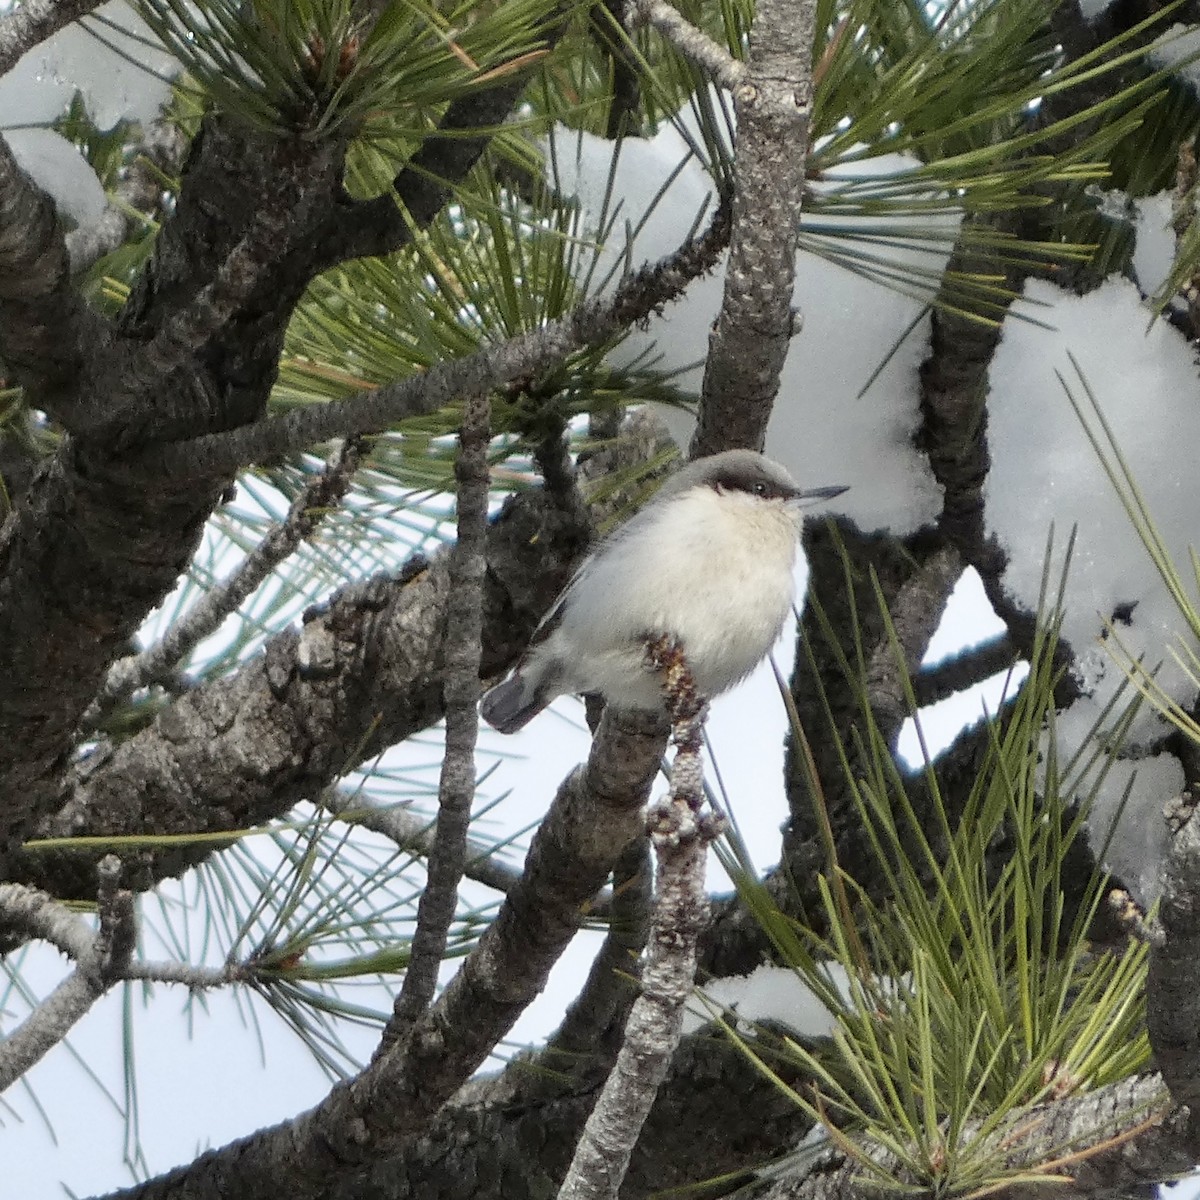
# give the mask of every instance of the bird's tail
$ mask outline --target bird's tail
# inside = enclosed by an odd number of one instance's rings
[[[534,687],[517,672],[488,691],[481,700],[481,714],[490,725],[505,734],[515,733],[522,728],[546,706],[547,700],[542,689]]]

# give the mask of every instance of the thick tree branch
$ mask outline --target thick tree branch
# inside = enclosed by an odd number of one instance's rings
[[[1147,1024],[1155,1059],[1176,1105],[1185,1106],[1191,1113],[1200,1115],[1200,809],[1193,794],[1186,793],[1169,807],[1168,813],[1174,832],[1163,875],[1156,933],[1151,945],[1147,992]],[[1194,1115],[1187,1126],[1191,1153],[1200,1158],[1200,1125]]]
[[[457,482],[457,539],[450,553],[449,579],[450,587],[446,619],[445,746],[440,778],[436,833],[428,862],[426,884],[418,903],[417,926],[412,942],[409,965],[382,1043],[387,1046],[402,1038],[432,1001],[457,904],[459,886],[464,869],[471,812],[475,791],[484,578],[486,570],[486,530],[489,482],[490,405],[482,397],[465,404],[455,471]]]
[[[812,95],[816,0],[759,0],[752,28],[745,79],[734,92],[737,132],[732,235],[721,310],[711,340],[702,387],[699,421],[690,447],[693,458],[738,446],[761,450],[793,331],[792,294]]]
[[[1054,1195],[1069,1199],[1130,1196],[1148,1185],[1192,1169],[1194,1157],[1189,1156],[1181,1136],[1186,1115],[1171,1109],[1161,1077],[1150,1074],[1050,1103],[992,1134],[989,1140],[1011,1173],[1043,1172]],[[864,1168],[832,1150],[802,1175],[782,1174],[759,1194],[763,1200],[854,1200],[864,1193]],[[1012,1195],[1028,1195],[1027,1188],[1013,1184]],[[888,1161],[881,1150],[880,1162]]]
[[[105,324],[89,313],[71,286],[69,259],[53,201],[20,169],[5,139],[0,136],[0,355],[18,383],[25,388],[30,404],[62,419],[73,409],[73,391],[84,368],[84,351],[99,339]]]
[[[0,77],[10,71],[24,54],[72,22],[77,20],[99,6],[102,0],[25,0],[20,6],[0,20]]]
[[[642,807],[661,760],[665,734],[658,723],[643,716],[606,714],[585,767],[567,778],[531,846],[522,883],[509,894],[498,915],[435,1004],[397,1044],[381,1053],[361,1075],[334,1090],[322,1104],[290,1121],[204,1155],[191,1164],[121,1194],[129,1200],[149,1200],[186,1193],[195,1200],[214,1200],[235,1190],[241,1200],[276,1197],[285,1177],[293,1200],[326,1195],[338,1180],[361,1171],[427,1128],[433,1117],[473,1072],[541,988],[550,969],[579,926],[584,904],[600,889],[619,854],[641,829]]]
[[[70,772],[56,815],[38,828],[40,837],[156,832],[184,834],[244,828],[281,815],[303,799],[315,799],[349,769],[417,731],[434,725],[444,714],[446,612],[452,591],[449,550],[428,561],[414,557],[396,579],[384,577],[345,588],[323,607],[308,611],[300,631],[290,629],[269,640],[262,656],[232,675],[189,691],[160,713],[151,725],[112,750],[84,760]],[[484,677],[500,674],[525,644],[537,621],[569,578],[591,533],[533,492],[512,501],[488,531],[488,574],[485,597]],[[55,853],[43,865],[41,850],[14,861],[12,878],[38,882],[65,896],[88,895],[91,875],[88,855]],[[129,861],[130,884],[147,888],[165,874],[176,874],[213,851],[209,843]]]

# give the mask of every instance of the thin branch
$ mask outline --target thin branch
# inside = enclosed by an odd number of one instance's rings
[[[465,397],[480,396],[519,376],[535,375],[559,363],[571,353],[605,341],[682,294],[690,282],[714,267],[729,237],[728,212],[721,207],[706,231],[657,264],[647,265],[625,279],[610,297],[589,299],[565,317],[534,331],[397,381],[375,391],[325,404],[298,408],[281,417],[222,433],[151,449],[140,456],[140,467],[178,479],[220,477],[249,464],[287,454],[334,437],[381,431],[411,417],[429,413]]]
[[[389,838],[401,849],[425,856],[430,855],[435,842],[437,825],[426,817],[399,806],[380,807],[366,806],[343,807],[344,798],[336,795],[324,806],[337,818],[379,833]],[[463,871],[467,877],[507,895],[521,878],[521,869],[506,864],[497,857],[492,847],[484,843],[468,840]]]
[[[705,888],[705,865],[708,845],[719,832],[719,823],[704,818],[702,733],[705,709],[681,650],[664,637],[650,647],[651,658],[663,673],[676,747],[669,797],[652,811],[648,820],[658,864],[655,908],[640,996],[632,1006],[617,1061],[585,1126],[570,1167],[558,1194],[560,1200],[616,1200],[628,1168],[632,1152],[680,1041],[684,1009],[693,987],[698,937],[708,921],[709,906]]]
[[[671,43],[679,52],[705,70],[716,84],[733,91],[744,81],[747,73],[746,65],[731,54],[728,50],[684,18],[679,12],[664,0],[637,0],[635,7],[635,23],[646,24],[652,27]]]
[[[702,385],[699,421],[690,447],[693,458],[738,446],[761,450],[794,327],[792,300],[800,211],[807,156],[812,93],[816,0],[759,0],[751,32],[746,76],[734,92],[737,128],[732,235],[721,308],[712,337]]]
[[[57,986],[30,1014],[27,1019],[0,1042],[0,1094],[17,1081],[63,1039],[105,990],[94,973],[79,967]]]
[[[62,29],[98,7],[102,0],[26,0],[0,21],[0,76],[7,74],[24,54]]]
[[[92,946],[94,932],[78,914],[51,896],[36,889],[10,883],[0,885],[0,917],[6,926],[13,927],[31,938],[46,941],[77,962],[85,958]]]
[[[360,459],[360,446],[356,440],[347,440],[332,454],[323,471],[314,478],[294,500],[284,521],[275,524],[263,540],[226,581],[210,590],[189,612],[168,630],[160,642],[139,654],[119,660],[110,669],[102,690],[81,721],[85,729],[95,728],[114,705],[141,687],[163,680],[197,644],[214,632],[303,541],[310,539],[325,515],[342,501]]]
[[[1003,636],[968,649],[929,667],[923,667],[911,678],[918,705],[922,707],[932,705],[956,693],[970,688],[1003,671],[1012,669],[1020,657],[1020,652],[1009,637]]]
[[[467,840],[475,789],[478,712],[489,481],[490,405],[485,397],[465,404],[455,471],[457,480],[457,539],[450,558],[450,594],[447,607],[445,687],[446,706],[445,747],[440,779],[438,817],[434,844],[428,862],[426,886],[420,898],[409,963],[382,1045],[389,1045],[400,1039],[432,1002],[455,911],[467,850]]]
[[[81,921],[71,926],[61,914],[52,914],[44,903],[28,908],[29,895],[8,897],[35,922],[64,937],[64,942],[55,941],[56,945],[70,944],[77,968],[0,1043],[0,1093],[7,1089],[65,1037],[71,1028],[126,970],[136,941],[132,894],[119,887],[121,864],[117,856],[109,855],[99,863],[98,907],[100,928],[93,934]]]

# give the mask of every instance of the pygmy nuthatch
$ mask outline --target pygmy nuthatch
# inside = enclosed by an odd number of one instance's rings
[[[801,490],[784,468],[752,450],[734,450],[693,461],[668,480],[653,499],[590,554],[535,632],[532,642],[510,676],[483,697],[482,716],[500,732],[515,733],[560,694],[597,693],[617,708],[662,709],[661,677],[651,668],[646,655],[647,640],[666,634],[681,647],[700,693],[709,699],[733,686],[753,670],[778,638],[793,602],[795,565],[803,502],[830,499],[846,490],[843,486]]]

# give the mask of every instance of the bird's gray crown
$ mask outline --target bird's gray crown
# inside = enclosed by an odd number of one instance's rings
[[[673,490],[684,490],[691,487],[710,487],[720,492],[741,492],[767,499],[790,499],[801,495],[800,490],[786,470],[761,454],[750,450],[738,449],[699,459],[689,464],[676,475]]]

